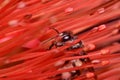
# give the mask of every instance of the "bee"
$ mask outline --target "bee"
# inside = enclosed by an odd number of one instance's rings
[[[72,41],[76,38],[72,35],[74,34],[70,31],[64,31],[60,33],[59,31],[54,28],[50,28],[54,30],[58,33],[58,36],[52,43],[49,48],[49,50],[53,48],[52,47],[56,46],[54,47],[58,48],[56,47],[60,47],[64,45],[66,45],[64,44],[68,41]]]
[[[55,41],[54,39],[51,45],[50,44],[49,50],[53,48],[55,45],[56,49],[57,47],[61,47],[65,45],[66,42],[72,41],[76,39],[76,35],[75,37],[71,31],[64,31],[60,33],[59,31],[54,28],[51,28],[58,33],[58,37],[56,39],[55,37]],[[90,59],[89,57],[85,58],[82,58],[77,60],[71,61],[67,61],[65,64],[65,65],[70,64],[74,67],[82,66],[82,64],[86,64],[92,61]],[[73,45],[67,48],[66,50],[69,50],[67,51],[81,48],[84,48],[84,45],[81,39],[80,41]],[[75,76],[80,75],[82,74],[81,70],[77,70],[67,73],[66,74],[66,75],[69,74],[75,77]],[[72,55],[75,56],[82,56],[87,55],[87,52],[83,50],[81,51],[80,52],[80,53],[76,55]],[[88,67],[88,68],[84,70],[87,70],[89,72],[95,72],[93,67]],[[63,76],[65,75],[64,73]]]
[[[64,46],[66,42],[70,41],[74,41],[77,37],[76,35],[75,37],[71,31],[64,31],[60,33],[57,29],[53,28],[50,29],[52,29],[58,33],[58,37],[53,41],[48,50],[52,49],[53,46],[57,47],[55,48],[59,47]],[[69,50],[70,50],[82,48],[84,47],[83,42],[80,40],[79,42],[73,45],[66,49]]]

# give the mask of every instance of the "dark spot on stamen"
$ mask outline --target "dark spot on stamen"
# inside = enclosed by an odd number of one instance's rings
[[[24,19],[30,19],[32,16],[32,14],[26,14],[24,17]]]

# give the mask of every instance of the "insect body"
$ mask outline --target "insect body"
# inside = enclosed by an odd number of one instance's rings
[[[67,50],[71,50],[81,48],[85,47],[84,46],[82,41],[79,41],[79,42],[75,44],[68,48],[67,49]]]
[[[62,46],[68,41],[72,41],[74,38],[74,37],[71,31],[65,31],[61,33],[60,33],[55,29],[54,29],[59,35],[58,36],[52,43],[49,48],[49,51],[54,45],[57,49],[57,47],[61,47]]]
[[[91,62],[91,60],[88,56],[87,58],[81,58],[80,60],[84,63],[86,64],[87,63]],[[87,68],[88,72],[93,72],[94,74],[95,71],[93,67],[89,67]],[[85,55],[86,55],[88,54],[84,51],[81,51],[80,54],[80,56]],[[97,79],[97,78],[96,74],[94,77],[95,80]]]
[[[52,43],[50,47],[49,46],[49,50],[53,47],[55,46],[56,48],[59,47],[64,46],[66,42],[75,40],[75,38],[72,33],[73,32],[67,31],[63,31],[65,32],[59,33],[56,29],[52,28],[58,33],[58,37],[56,38],[55,39]],[[89,57],[85,58],[83,58],[72,61],[67,61],[64,65],[66,66],[68,64],[72,65],[74,67],[79,67],[83,65],[81,64],[86,64],[90,62],[91,62],[91,61]],[[73,77],[73,78],[82,74],[82,71],[84,74],[84,70],[74,70],[74,71],[69,72],[65,73],[62,73],[62,78],[67,80],[68,78],[68,80]],[[80,40],[79,42],[67,48],[66,50],[72,50],[82,48],[84,48],[84,45],[82,41]],[[82,56],[87,55],[87,52],[82,49],[82,51],[78,54],[73,56]],[[89,72],[93,72],[94,74],[94,68],[93,67],[89,67],[85,69],[85,72],[87,70]],[[67,74],[68,77],[66,77]]]

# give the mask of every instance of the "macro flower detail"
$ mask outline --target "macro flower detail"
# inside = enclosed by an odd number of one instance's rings
[[[120,0],[0,0],[0,80],[120,80],[120,40]]]

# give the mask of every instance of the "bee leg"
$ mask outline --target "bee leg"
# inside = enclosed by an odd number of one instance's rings
[[[51,50],[52,48],[55,44],[54,42],[49,46],[48,50]]]

